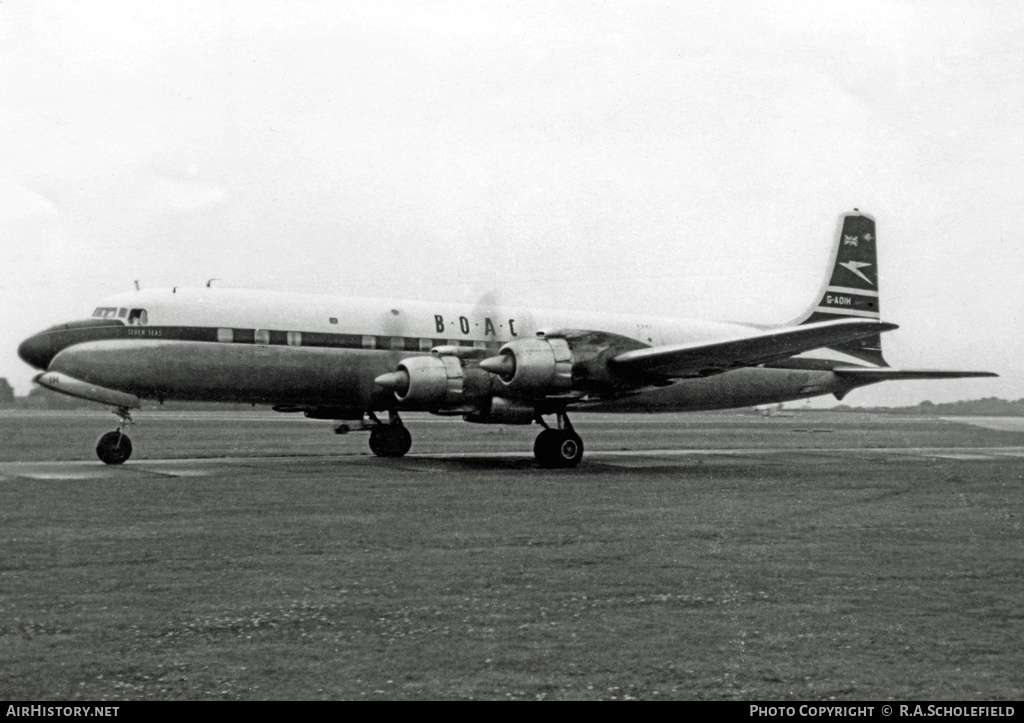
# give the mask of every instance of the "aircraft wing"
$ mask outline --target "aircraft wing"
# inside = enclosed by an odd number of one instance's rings
[[[941,379],[979,377],[998,377],[997,373],[982,371],[936,370],[930,369],[906,369],[855,367],[837,367],[831,370],[838,375],[867,382],[877,382],[889,380]]]
[[[898,328],[896,324],[860,319],[843,319],[770,330],[718,341],[685,343],[632,350],[615,356],[611,361],[613,365],[628,370],[677,378],[706,376],[740,367],[748,367],[780,360],[802,352],[876,334]]]

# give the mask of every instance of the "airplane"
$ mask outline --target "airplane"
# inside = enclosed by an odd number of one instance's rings
[[[399,413],[421,410],[483,424],[540,424],[533,451],[541,468],[571,468],[581,463],[585,445],[567,416],[571,412],[672,412],[757,406],[831,394],[840,400],[855,388],[883,381],[998,376],[992,372],[889,368],[883,357],[880,334],[898,327],[881,319],[874,217],[855,211],[840,216],[828,270],[812,305],[791,321],[773,326],[679,318],[659,318],[465,304],[400,301],[213,287],[136,290],[102,300],[90,317],[53,326],[26,339],[17,349],[22,360],[43,371],[33,380],[45,388],[112,407],[121,420],[119,428],[100,437],[95,451],[106,464],[122,464],[132,455],[132,443],[124,431],[142,400],[196,400],[270,405],[275,411],[340,422],[336,431],[369,430],[369,448],[379,457],[400,457],[409,451],[413,440]]]

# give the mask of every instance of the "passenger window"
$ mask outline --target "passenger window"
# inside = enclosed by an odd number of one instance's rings
[[[256,329],[254,332],[254,344],[269,345],[270,343],[270,334],[269,330],[261,329]]]
[[[405,350],[405,339],[399,336],[395,336],[391,337],[391,341],[390,345],[393,350]]]
[[[419,351],[430,351],[431,348],[433,348],[434,344],[433,340],[429,339],[419,339]]]
[[[218,328],[217,333],[217,341],[223,343],[232,343],[234,340],[234,336],[233,329],[227,328]]]
[[[376,349],[376,337],[367,335],[363,335],[362,338],[362,347],[365,349]]]
[[[302,336],[300,332],[287,332],[287,345],[292,346],[301,346],[302,342]]]

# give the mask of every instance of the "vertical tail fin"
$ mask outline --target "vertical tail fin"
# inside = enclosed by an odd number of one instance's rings
[[[842,216],[833,249],[830,276],[819,292],[817,303],[796,320],[797,324],[812,323],[852,317],[874,319],[880,319],[878,274],[874,218],[855,211]],[[880,335],[874,335],[834,346],[829,348],[879,366],[888,366],[882,355]]]

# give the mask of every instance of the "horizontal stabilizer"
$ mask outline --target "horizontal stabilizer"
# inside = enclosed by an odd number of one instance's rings
[[[837,367],[832,370],[837,375],[866,382],[895,380],[936,379],[967,378],[976,377],[998,377],[997,373],[982,371],[936,370],[930,369],[903,369],[856,367]]]
[[[877,334],[898,328],[896,324],[860,319],[843,319],[770,330],[713,342],[697,342],[638,349],[620,354],[611,360],[613,364],[629,370],[672,377],[698,377],[722,372],[733,368],[754,366],[780,360],[807,351]]]

